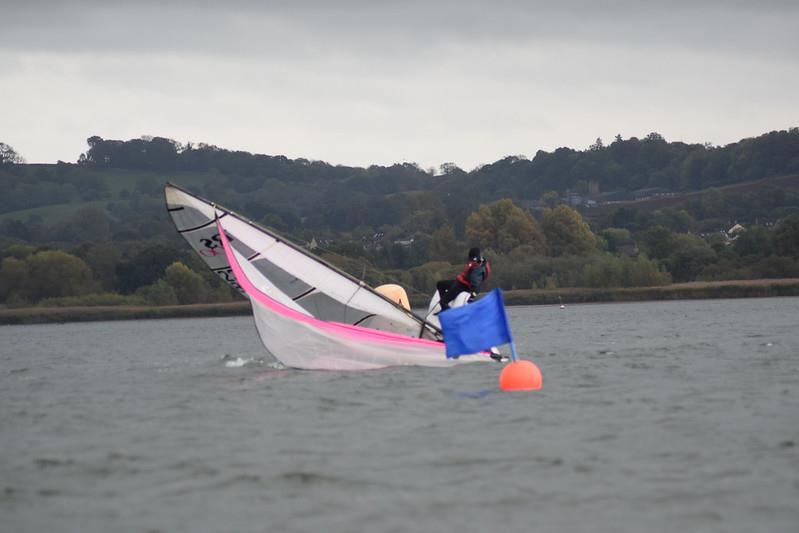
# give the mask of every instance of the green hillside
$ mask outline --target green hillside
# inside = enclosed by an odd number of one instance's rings
[[[509,157],[467,172],[449,163],[433,174],[411,163],[363,168],[330,165],[323,162],[223,150],[209,145],[184,145],[159,137],[121,141],[90,137],[87,151],[73,163],[26,165],[18,155],[0,165],[0,300],[15,306],[43,301],[52,304],[93,294],[85,303],[187,303],[228,300],[233,297],[190,251],[176,233],[164,209],[163,186],[168,180],[239,212],[304,244],[314,240],[328,259],[370,282],[397,281],[420,293],[429,293],[437,280],[455,274],[468,245],[480,244],[496,265],[492,282],[507,289],[552,289],[564,287],[624,287],[704,280],[799,277],[795,230],[799,209],[799,132],[793,127],[719,147],[671,142],[654,133],[642,138],[616,139],[607,146],[600,140],[586,150],[560,148],[551,153],[539,151],[531,158]],[[56,267],[70,273],[49,281],[35,277]],[[738,222],[738,234],[726,233]]]

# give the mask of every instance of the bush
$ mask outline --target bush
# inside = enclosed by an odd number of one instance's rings
[[[667,285],[671,283],[672,279],[670,274],[659,267],[657,262],[643,257],[636,258],[622,258],[622,279],[624,287],[634,287],[657,286]]]
[[[799,262],[788,257],[776,256],[772,256],[761,260],[750,267],[754,278],[784,278],[799,277]]]
[[[147,304],[154,305],[174,305],[178,304],[178,298],[172,286],[162,279],[152,284],[137,289],[135,295],[144,299]]]
[[[79,295],[95,289],[91,271],[84,261],[70,254],[58,250],[53,251],[41,251],[21,259],[7,257],[0,262],[0,299],[9,299],[13,296],[15,301],[25,301],[36,302],[45,298],[54,298]]]
[[[485,254],[492,266],[492,274],[489,280],[489,287],[500,287],[505,290],[568,287],[580,286],[581,282],[581,273],[587,262],[592,260],[592,256],[578,256],[570,255],[558,257],[548,257],[529,253],[532,249],[525,247],[519,247],[507,254],[493,254],[489,251]]]
[[[207,286],[201,275],[193,271],[181,262],[177,261],[166,268],[164,280],[172,287],[179,303],[184,304],[191,304],[203,301],[207,290]]]
[[[581,272],[580,285],[593,288],[628,287],[635,287],[658,286],[669,284],[671,280],[670,275],[659,268],[657,262],[643,257],[636,258],[618,257],[605,254],[604,255],[592,258],[590,263],[586,265]]]
[[[217,286],[209,289],[208,294],[207,301],[218,303],[225,303],[233,301],[234,299],[239,293],[234,291],[227,283],[222,283]]]

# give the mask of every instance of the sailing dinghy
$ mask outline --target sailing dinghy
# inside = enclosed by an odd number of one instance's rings
[[[441,331],[436,323],[419,317],[401,304],[266,228],[261,227],[232,211],[216,205],[172,184],[166,184],[165,191],[167,209],[178,231],[216,274],[250,300],[257,330],[264,346],[273,357],[286,366],[299,369],[360,370],[399,365],[446,367],[463,363],[492,360],[487,352],[447,360]]]

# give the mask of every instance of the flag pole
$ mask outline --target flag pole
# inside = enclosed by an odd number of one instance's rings
[[[512,361],[515,362],[519,360],[517,354],[515,342],[511,341],[510,344]]]

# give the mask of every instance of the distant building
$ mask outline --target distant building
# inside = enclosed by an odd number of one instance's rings
[[[322,239],[318,240],[312,237],[311,241],[306,245],[309,250],[323,249],[322,250],[330,248],[330,246],[334,244],[334,241],[329,239]]]
[[[658,197],[673,196],[674,194],[671,190],[661,187],[654,187],[652,188],[648,188],[636,190],[632,193],[634,200],[643,200]]]
[[[414,243],[415,239],[414,237],[410,237],[409,239],[405,239],[395,240],[394,243],[395,244],[406,247],[410,246]]]
[[[383,231],[373,233],[370,237],[365,235],[361,237],[361,243],[364,249],[371,249],[378,250],[382,249],[383,241],[385,235]]]
[[[567,191],[566,197],[565,198],[565,202],[568,206],[572,207],[581,206],[584,202],[584,198],[579,194]]]
[[[597,201],[589,198],[590,197],[573,192],[567,191],[566,196],[562,200],[567,206],[574,208],[593,208],[598,206]]]
[[[729,241],[733,241],[736,240],[741,232],[745,231],[745,228],[741,224],[735,223],[730,229],[726,231],[726,235]]]

